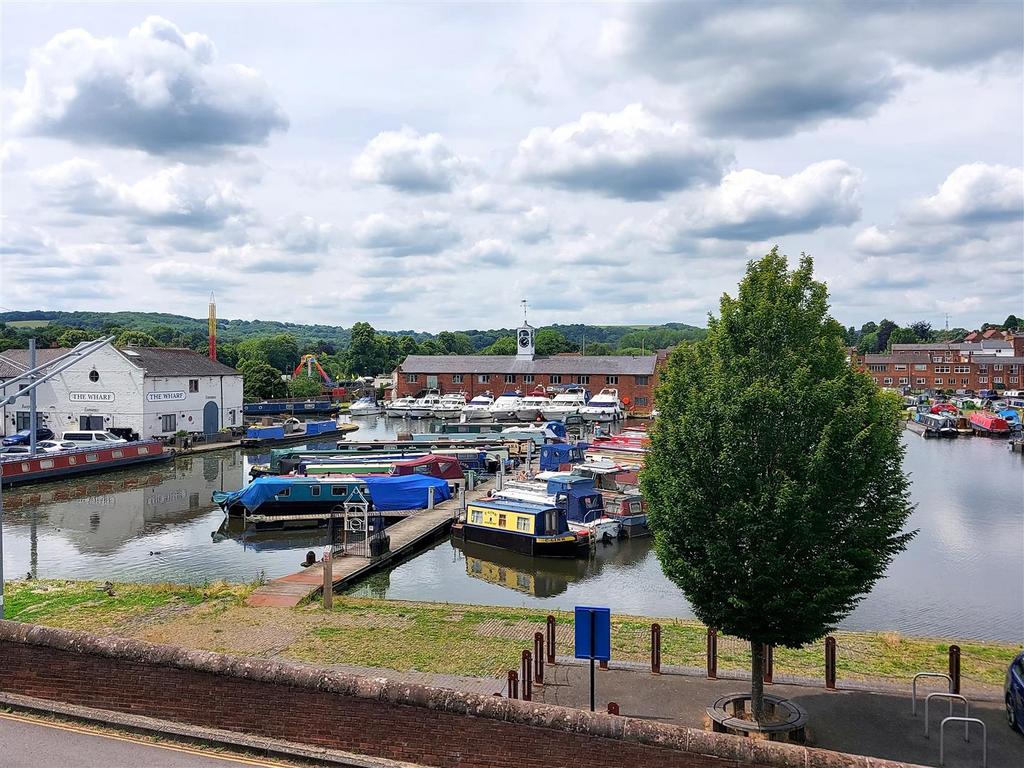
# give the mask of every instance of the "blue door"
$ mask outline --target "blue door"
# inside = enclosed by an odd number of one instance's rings
[[[203,416],[203,430],[204,434],[211,434],[217,432],[219,428],[219,410],[216,401],[209,401],[204,405]]]

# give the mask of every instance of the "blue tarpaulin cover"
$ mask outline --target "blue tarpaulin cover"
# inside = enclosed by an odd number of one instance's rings
[[[451,492],[446,480],[429,476],[415,475],[408,476],[366,477],[360,478],[366,483],[374,509],[383,511],[407,509],[426,508],[428,499],[428,487],[434,487],[434,499],[436,504],[451,497]]]
[[[267,476],[257,478],[244,488],[240,490],[226,493],[222,492],[214,492],[213,501],[224,506],[239,502],[251,512],[255,510],[263,503],[282,491],[291,487],[294,482],[294,478]]]

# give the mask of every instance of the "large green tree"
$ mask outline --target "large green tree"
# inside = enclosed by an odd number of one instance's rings
[[[259,400],[277,397],[285,397],[288,392],[287,386],[281,377],[281,372],[262,360],[246,360],[239,364],[238,370],[243,374],[243,395],[246,400]]]
[[[557,331],[550,329],[542,329],[536,332],[535,341],[535,346],[537,354],[542,355],[552,355],[564,352],[569,352],[576,351],[576,346],[567,340],[563,334]]]
[[[299,375],[291,379],[287,384],[288,394],[293,397],[312,397],[320,394],[323,390],[323,382],[317,373],[312,377],[302,371]]]
[[[517,351],[515,339],[509,335],[498,339],[490,345],[481,351],[481,354],[488,355],[514,355]]]
[[[914,534],[902,532],[911,508],[908,481],[902,469],[900,402],[844,361],[843,329],[829,317],[826,285],[813,280],[811,258],[803,256],[797,269],[789,272],[786,258],[774,249],[761,260],[750,263],[736,298],[722,296],[719,319],[710,318],[707,338],[672,352],[657,397],[660,413],[641,480],[650,508],[649,519],[659,560],[666,575],[679,586],[703,623],[751,642],[752,710],[757,719],[763,718],[763,650],[766,644],[796,647],[822,637],[856,606]]]
[[[82,342],[91,340],[96,337],[90,332],[80,329],[73,328],[65,331],[57,338],[58,345],[62,348],[73,348]]]
[[[379,356],[375,329],[367,322],[357,322],[352,327],[350,344],[346,354],[346,366],[350,373],[357,375],[374,375],[379,372]]]

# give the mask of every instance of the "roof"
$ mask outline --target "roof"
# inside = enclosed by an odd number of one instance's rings
[[[530,502],[521,500],[499,499],[488,498],[469,502],[469,506],[496,510],[538,515],[554,507],[546,502]]]
[[[142,347],[127,347],[117,350],[130,362],[143,369],[150,376],[229,376],[242,375],[238,371],[191,350],[182,348]],[[29,353],[27,349],[10,349],[0,354],[0,378],[10,378],[24,372],[28,367]],[[37,349],[36,359],[38,365],[43,365],[70,351],[70,347]]]
[[[654,375],[657,355],[635,356],[538,356],[531,360],[523,360],[513,356],[467,355],[446,355],[440,356],[410,355],[399,365],[402,371],[408,373],[439,374],[554,374],[577,375]]]
[[[960,343],[954,342],[895,344],[891,345],[893,352],[931,351],[977,351],[991,349],[1007,349],[1012,347],[1011,343],[1002,339],[986,339],[982,341],[974,342],[965,341]]]

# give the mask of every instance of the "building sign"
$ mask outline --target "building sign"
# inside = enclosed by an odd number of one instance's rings
[[[182,401],[187,399],[187,395],[185,391],[171,391],[167,392],[148,392],[145,399],[149,402]]]
[[[111,392],[69,392],[69,398],[70,402],[114,402],[116,396]]]

